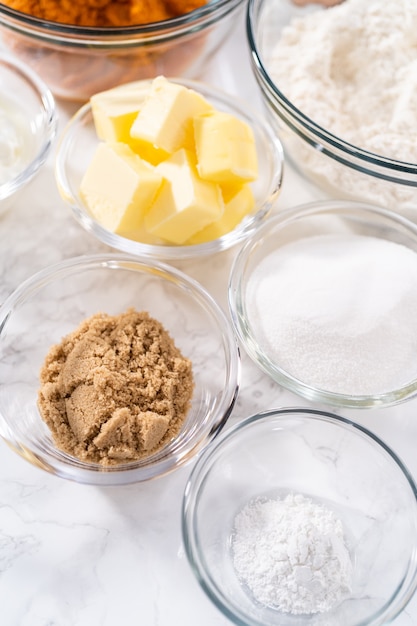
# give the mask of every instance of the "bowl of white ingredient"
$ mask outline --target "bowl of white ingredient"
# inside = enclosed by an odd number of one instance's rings
[[[367,408],[390,406],[414,398],[417,391],[417,227],[413,222],[390,210],[358,202],[337,200],[326,200],[298,206],[282,212],[259,229],[243,246],[234,260],[229,281],[229,304],[234,328],[245,350],[255,363],[280,385],[308,400],[338,407]]]
[[[34,177],[46,161],[56,135],[57,117],[55,101],[47,85],[27,66],[7,53],[0,53],[0,60],[0,214],[11,207],[18,194]]]
[[[417,124],[415,57],[417,6],[404,0],[347,0],[327,8],[322,3],[302,2],[298,0],[249,0],[247,20],[249,45],[251,50],[253,71],[260,87],[264,102],[286,151],[286,156],[296,169],[331,197],[362,200],[387,207],[417,221],[417,144],[414,137]]]
[[[417,580],[417,489],[407,469],[386,444],[369,431],[351,421],[328,412],[299,408],[287,408],[262,412],[246,419],[223,432],[199,457],[186,485],[182,514],[183,538],[187,556],[198,581],[210,599],[231,622],[240,626],[377,626],[389,623],[403,610],[415,591]]]

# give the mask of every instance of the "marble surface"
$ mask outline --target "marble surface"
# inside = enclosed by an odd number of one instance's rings
[[[170,476],[149,483],[115,488],[84,486],[60,479],[32,466],[0,441],[0,626],[135,626],[226,626],[230,623],[211,603],[200,588],[187,562],[181,541],[180,512],[183,490],[191,469],[190,464]],[[52,153],[48,162],[8,213],[0,217],[0,303],[28,276],[54,262],[79,254],[110,250],[82,230],[60,199],[54,182]],[[369,411],[344,411],[340,412],[372,430],[391,446],[417,479],[417,425],[415,400],[395,408]],[[207,70],[205,80],[226,89],[259,106],[258,88],[251,74],[243,18],[229,42]],[[285,391],[267,377],[242,353],[242,376],[239,396],[228,425],[260,410],[285,406],[307,406],[306,402]],[[235,250],[215,258],[181,263],[179,267],[201,282],[225,309],[228,272]],[[320,197],[319,193],[304,182],[287,165],[282,192],[275,211]],[[393,626],[414,626],[417,622],[417,600],[416,596],[395,621]],[[76,107],[59,102],[60,130]]]

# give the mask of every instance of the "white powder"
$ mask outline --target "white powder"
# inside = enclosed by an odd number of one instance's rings
[[[347,234],[337,235],[311,236],[288,244],[271,253],[261,261],[252,273],[247,295],[249,323],[256,331],[257,340],[271,360],[303,382],[327,391],[352,395],[370,395],[388,392],[406,385],[417,378],[417,254],[405,246],[378,238]]]
[[[283,30],[282,36],[273,49],[268,68],[270,75],[281,91],[304,113],[321,126],[354,145],[383,156],[417,164],[417,143],[415,139],[417,124],[417,2],[413,0],[346,0],[341,4],[329,9],[316,11],[295,19]],[[326,179],[341,192],[356,193],[387,206],[410,203],[415,195],[413,188],[401,187],[363,176],[309,149],[298,155],[316,176]]]
[[[352,591],[352,563],[345,543],[342,523],[331,510],[299,494],[290,494],[283,499],[259,500],[252,501],[239,512],[235,519],[232,545],[234,566],[239,578],[249,588],[256,600],[265,605],[294,614],[310,614],[330,610]]]

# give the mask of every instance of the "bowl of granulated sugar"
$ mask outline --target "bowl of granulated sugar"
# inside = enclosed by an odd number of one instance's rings
[[[365,408],[389,406],[415,397],[417,390],[417,228],[415,224],[389,210],[361,203],[331,200],[307,204],[284,211],[257,231],[238,253],[231,271],[229,290],[229,303],[234,327],[249,356],[279,384],[304,398],[334,406]]]
[[[365,428],[334,414],[312,409],[287,408],[267,411],[249,417],[223,432],[198,458],[186,485],[182,513],[183,538],[187,557],[200,585],[222,614],[239,626],[381,626],[394,620],[408,603],[417,586],[417,488],[407,469],[386,444]]]

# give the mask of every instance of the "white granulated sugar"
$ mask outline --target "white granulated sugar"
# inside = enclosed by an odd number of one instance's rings
[[[374,153],[406,162],[417,163],[417,142],[414,137],[417,124],[417,3],[413,0],[346,0],[341,4],[329,9],[316,11],[295,19],[284,30],[272,52],[268,67],[270,75],[281,91],[304,113],[320,125],[348,142]],[[375,181],[355,178],[338,165],[316,157],[312,151],[301,154],[318,176],[329,177],[332,183],[346,189],[353,184],[363,185],[364,189],[358,191],[366,194],[368,184],[370,197],[384,205],[408,201],[411,191],[406,188],[399,190],[387,183],[384,192],[379,191]]]
[[[345,541],[342,523],[331,510],[300,494],[290,494],[282,499],[254,500],[244,507],[235,518],[232,546],[234,567],[241,582],[246,585],[257,601],[267,606],[292,614],[309,614],[329,611],[351,593],[353,568]]]
[[[257,341],[272,361],[304,383],[331,392],[357,396],[385,393],[402,387],[417,379],[417,254],[405,246],[378,238],[355,235],[327,235],[309,237],[292,242],[276,250],[263,259],[252,273],[247,294],[249,324],[256,330]]]

